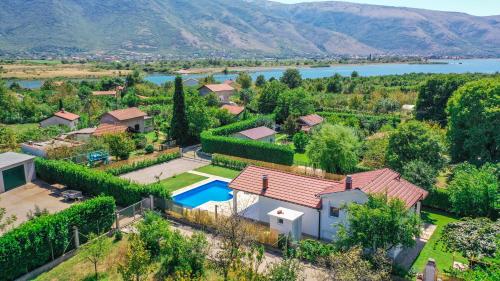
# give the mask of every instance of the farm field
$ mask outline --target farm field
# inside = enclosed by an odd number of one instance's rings
[[[2,77],[6,79],[46,79],[62,77],[67,78],[97,78],[109,76],[125,76],[132,71],[126,70],[109,70],[99,69],[90,64],[68,64],[46,63],[43,64],[40,63],[36,64],[12,64],[0,65],[2,70]]]

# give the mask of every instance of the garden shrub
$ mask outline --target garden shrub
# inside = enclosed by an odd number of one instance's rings
[[[39,217],[26,222],[18,227],[0,236],[0,280],[12,280],[30,271],[47,263],[74,248],[73,237],[73,227],[76,226],[81,234],[80,237],[80,243],[86,243],[85,236],[91,233],[100,233],[108,231],[111,227],[115,219],[115,200],[111,197],[105,197],[101,196],[75,205],[67,209],[60,212]]]
[[[137,184],[102,171],[95,170],[70,162],[59,160],[49,160],[38,158],[35,161],[37,176],[41,179],[50,183],[59,183],[65,185],[69,188],[84,192],[86,195],[95,196],[103,194],[114,197],[117,203],[122,206],[127,206],[139,201],[144,197],[152,195],[158,198],[162,198],[166,199],[170,198],[169,192],[159,185],[143,185]]]
[[[152,144],[148,144],[145,148],[145,150],[146,154],[150,154],[154,152],[154,146]]]
[[[424,200],[422,202],[423,205],[429,207],[449,212],[451,211],[451,204],[449,194],[447,190],[442,188],[432,188],[429,192],[429,193],[428,197]]]
[[[174,159],[180,158],[180,152],[176,152],[172,153],[163,154],[153,159],[148,159],[130,164],[124,165],[117,167],[104,170],[108,173],[116,176],[138,170],[146,168],[152,166],[170,161]]]
[[[333,244],[328,244],[315,240],[309,239],[299,241],[298,250],[298,254],[301,259],[314,263],[320,258],[326,257],[334,253],[335,249]]]
[[[290,147],[270,143],[241,139],[232,137],[229,135],[251,128],[262,126],[270,126],[274,120],[269,116],[262,116],[251,119],[235,123],[215,129],[204,131],[201,135],[202,148],[205,153],[220,153],[245,158],[269,162],[286,165],[292,165],[294,152]]]
[[[334,112],[328,112],[318,112],[317,114],[321,116],[330,122],[335,124],[340,123],[344,125],[367,130],[371,133],[377,132],[381,128],[387,124],[396,127],[401,121],[400,117],[392,115],[378,115],[358,114],[354,113]]]

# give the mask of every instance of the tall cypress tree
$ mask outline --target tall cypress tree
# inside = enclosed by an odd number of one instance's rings
[[[181,145],[186,144],[188,140],[188,123],[186,113],[186,107],[185,103],[182,78],[178,75],[175,80],[175,89],[173,101],[173,115],[170,128],[170,136],[177,141],[178,144]]]

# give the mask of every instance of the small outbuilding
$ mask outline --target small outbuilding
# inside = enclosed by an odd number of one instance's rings
[[[34,180],[36,176],[35,173],[34,158],[36,157],[30,155],[12,152],[8,152],[0,154],[0,193],[8,191],[23,185]]]
[[[261,127],[258,127],[242,131],[233,134],[233,137],[244,139],[247,139],[257,141],[274,143],[276,138],[276,131],[274,131],[274,130],[264,126],[259,126]]]
[[[290,209],[279,207],[268,213],[270,218],[269,220],[271,229],[276,231],[281,234],[288,236],[295,241],[300,241],[302,234],[302,217],[304,213]]]
[[[70,129],[74,129],[77,127],[80,117],[79,115],[66,111],[62,108],[61,110],[57,112],[52,116],[40,122],[40,126],[43,128],[50,126],[59,125],[63,125],[69,127]]]

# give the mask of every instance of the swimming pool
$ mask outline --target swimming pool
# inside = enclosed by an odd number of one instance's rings
[[[205,184],[177,195],[172,198],[174,202],[188,208],[194,208],[203,204],[210,201],[226,201],[232,199],[233,195],[230,194],[231,190],[228,186],[228,183],[220,180],[216,180]]]

